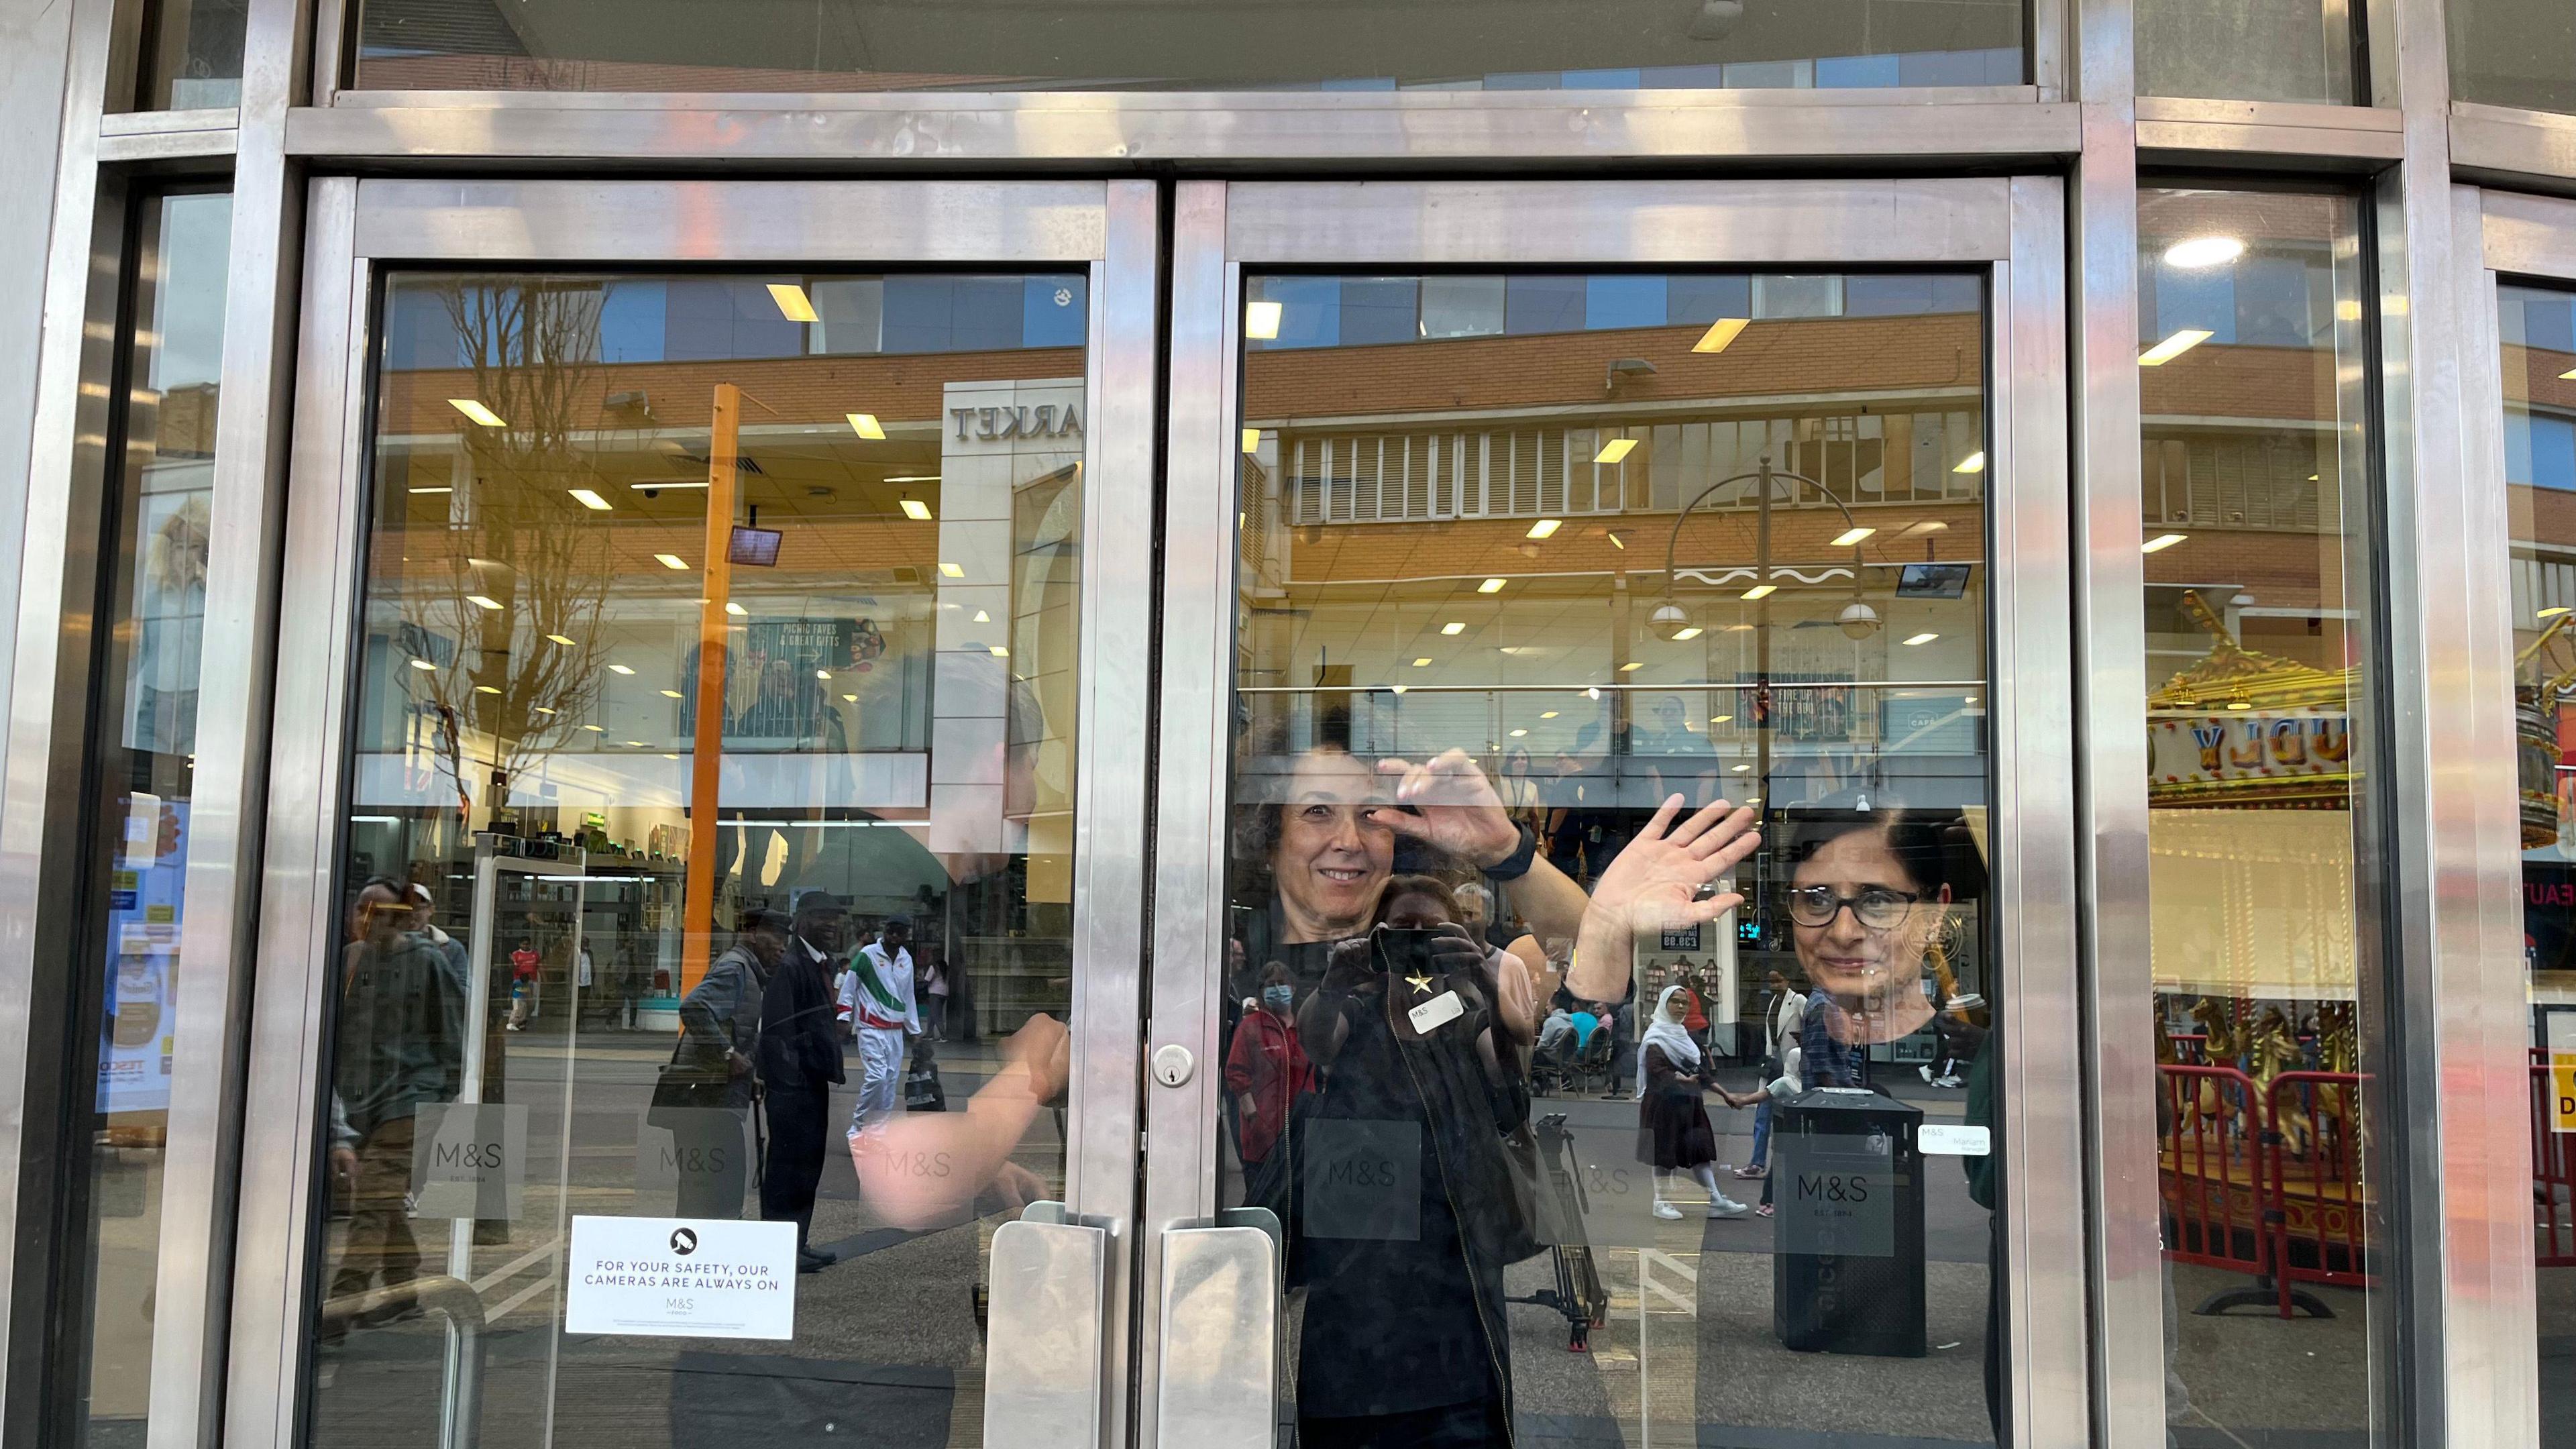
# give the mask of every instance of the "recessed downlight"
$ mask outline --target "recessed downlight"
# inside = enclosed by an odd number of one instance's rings
[[[1692,346],[1694,353],[1712,354],[1724,351],[1749,324],[1750,318],[1720,318],[1713,323]]]
[[[2166,248],[2162,255],[2168,265],[2188,269],[2206,268],[2231,262],[2244,255],[2248,247],[2241,238],[2223,235],[2204,235],[2177,241]]]
[[[768,284],[767,290],[784,318],[792,322],[814,323],[820,320],[805,290],[799,284]]]
[[[2203,329],[2180,329],[2140,355],[2138,360],[2139,365],[2148,367],[2161,366],[2207,341],[2214,336],[2213,332]]]

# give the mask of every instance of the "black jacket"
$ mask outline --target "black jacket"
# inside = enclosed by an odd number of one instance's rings
[[[761,1080],[770,1091],[807,1089],[846,1081],[842,1053],[835,1029],[835,1005],[827,960],[817,960],[801,939],[796,939],[772,974],[761,999],[758,1067]]]

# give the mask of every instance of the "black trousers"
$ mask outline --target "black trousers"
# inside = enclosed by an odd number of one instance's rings
[[[1513,1439],[1498,1397],[1439,1408],[1367,1417],[1300,1417],[1298,1435],[1299,1449],[1506,1449]]]
[[[823,1164],[829,1114],[829,1085],[819,1084],[767,1089],[766,1116],[769,1133],[761,1193],[762,1219],[795,1222],[800,1253],[806,1248]]]

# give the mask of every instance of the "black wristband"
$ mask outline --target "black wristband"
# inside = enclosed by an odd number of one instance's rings
[[[1537,842],[1535,831],[1525,822],[1519,825],[1519,844],[1513,852],[1502,860],[1485,867],[1483,873],[1501,882],[1516,880],[1526,875],[1532,867],[1535,859]]]

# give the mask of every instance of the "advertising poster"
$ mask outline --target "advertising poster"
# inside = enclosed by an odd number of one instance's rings
[[[166,1111],[170,1102],[171,1039],[186,853],[187,804],[139,792],[131,796],[110,886],[105,993],[98,1069],[97,1110],[103,1115]]]

